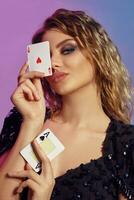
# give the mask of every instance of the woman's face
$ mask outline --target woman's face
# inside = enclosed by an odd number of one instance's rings
[[[91,84],[95,83],[95,79],[94,81],[95,75],[94,68],[89,61],[82,53],[73,37],[70,36],[63,33],[58,30],[54,29],[51,29],[44,34],[42,41],[49,41],[50,45],[51,59],[53,71],[53,75],[46,78],[50,85],[55,91],[57,93],[60,95],[66,95],[76,91],[83,87],[89,86]]]

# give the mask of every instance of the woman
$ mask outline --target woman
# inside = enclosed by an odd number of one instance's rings
[[[0,180],[1,188],[1,200],[16,199],[45,200],[58,200],[93,199],[97,200],[134,199],[134,184],[133,166],[134,126],[129,124],[132,112],[132,91],[130,78],[122,62],[117,49],[101,25],[81,11],[71,11],[63,9],[59,9],[50,17],[45,22],[42,27],[34,36],[32,42],[35,43],[46,41],[50,41],[51,57],[53,75],[48,77],[39,72],[29,72],[27,63],[22,67],[19,74],[18,85],[10,98],[15,106],[8,117],[5,120],[1,136],[1,155],[7,150],[11,149],[1,168]],[[65,147],[65,150],[50,162],[46,156],[42,151],[34,139],[38,134],[46,128],[50,128],[56,135]],[[20,150],[31,141],[35,152],[41,161],[42,167],[40,174],[35,173],[19,154]]]

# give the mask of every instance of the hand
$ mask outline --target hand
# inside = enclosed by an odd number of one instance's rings
[[[41,120],[44,122],[45,113],[46,109],[45,103],[44,92],[42,87],[40,78],[42,78],[44,77],[44,73],[39,72],[35,71],[27,72],[28,66],[28,64],[24,64],[21,69],[19,73],[18,84],[18,86],[13,93],[11,97],[11,100],[16,107],[17,107],[19,111],[22,115],[24,119],[32,119]]]
[[[55,179],[54,179],[52,167],[50,161],[46,155],[44,153],[36,141],[34,139],[33,145],[34,149],[36,152],[42,164],[42,170],[40,175],[33,171],[29,165],[25,166],[27,167],[26,170],[21,171],[17,172],[12,172],[7,174],[11,177],[20,178],[28,178],[27,180],[23,181],[20,185],[17,190],[17,193],[21,193],[22,191],[25,187],[29,187],[30,189],[30,195],[29,199],[32,200],[50,200],[51,196],[55,183]]]

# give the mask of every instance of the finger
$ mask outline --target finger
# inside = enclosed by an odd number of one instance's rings
[[[39,97],[35,97],[37,98],[35,99],[32,92],[30,88],[23,84],[21,86],[20,84],[20,89],[21,87],[22,91],[27,99],[31,101],[36,100],[38,100]]]
[[[40,176],[35,172],[31,169],[27,170],[26,170],[15,172],[10,172],[9,171],[8,176],[17,178],[22,179],[23,178],[27,178],[32,180],[39,184],[40,182]]]
[[[41,174],[45,175],[47,178],[47,175],[50,179],[53,178],[53,172],[50,160],[49,159],[45,153],[44,152],[39,145],[35,139],[32,143],[33,147],[37,154],[37,155],[41,161],[42,163],[42,170]]]
[[[24,72],[26,73],[23,72],[19,74],[18,79],[18,84],[22,83],[24,80],[28,79],[41,78],[42,78],[46,75],[44,73],[36,71],[31,71],[29,72]]]
[[[32,93],[36,100],[36,96],[37,98],[41,98],[40,97],[38,90],[35,86],[31,80],[27,79],[25,82],[25,85],[29,87],[27,88],[30,88],[32,92]]]
[[[20,75],[24,74],[27,70],[28,68],[28,63],[25,63],[21,68],[19,72]]]
[[[34,191],[39,190],[38,185],[38,184],[33,181],[29,179],[21,183],[17,190],[17,193],[21,193],[25,187],[28,187]]]
[[[42,87],[41,80],[38,78],[37,78],[33,80],[33,83],[41,96],[44,96],[44,88]]]

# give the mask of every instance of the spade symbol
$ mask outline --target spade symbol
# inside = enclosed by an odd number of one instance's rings
[[[44,136],[40,136],[40,140],[42,141],[46,138]]]

